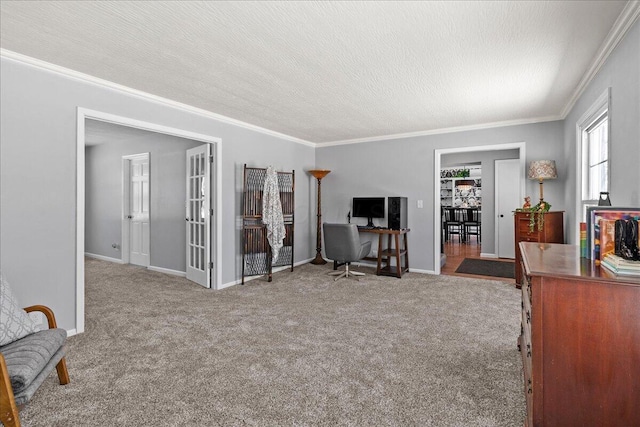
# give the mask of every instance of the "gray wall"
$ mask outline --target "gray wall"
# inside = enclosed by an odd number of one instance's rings
[[[208,117],[175,108],[94,84],[70,78],[2,57],[0,61],[0,169],[1,175],[0,190],[0,266],[14,286],[17,297],[22,305],[43,303],[55,310],[61,328],[75,329],[76,231],[76,125],[77,106],[215,137],[221,138],[222,174],[222,283],[235,282],[241,275],[241,250],[239,233],[240,197],[243,163],[261,167],[271,164],[283,170],[297,170],[296,192],[295,261],[312,258],[316,235],[311,230],[310,218],[315,208],[310,195],[310,180],[306,179],[304,171],[315,166],[315,148],[274,136],[221,122]]]
[[[640,207],[640,21],[637,21],[613,52],[580,97],[564,121],[565,160],[570,165],[565,180],[565,204],[567,208],[567,216],[565,222],[568,233],[569,242],[576,244],[579,231],[580,212],[576,213],[576,157],[576,125],[581,116],[588,110],[599,96],[610,86],[611,92],[609,124],[610,132],[610,197],[613,205],[624,207]]]
[[[122,156],[150,152],[150,265],[182,272],[186,272],[186,229],[184,220],[186,191],[185,181],[186,167],[186,150],[201,145],[202,142],[151,132],[135,130],[136,139],[116,140],[98,145],[85,147],[85,252],[112,258],[122,259],[121,250],[112,248],[113,242],[122,248],[121,234],[122,230],[121,212],[122,206]],[[86,127],[90,127],[92,121],[88,119]]]
[[[317,148],[317,167],[333,170],[322,182],[323,192],[322,204],[324,221],[345,221],[353,196],[408,196],[408,224],[411,231],[408,236],[410,251],[410,264],[413,269],[434,271],[433,228],[435,210],[439,205],[434,208],[434,149],[526,142],[526,161],[538,159],[556,159],[561,172],[564,170],[563,121],[550,122],[426,136]],[[564,210],[564,181],[560,179],[545,184],[545,198],[558,210]],[[526,194],[537,195],[537,182],[528,181],[526,185]],[[417,200],[424,200],[424,209],[417,209]]]
[[[455,153],[442,155],[441,162],[442,167],[457,165],[461,165],[480,162],[481,166],[482,192],[482,223],[481,254],[496,255],[495,240],[495,160],[519,158],[519,149],[507,150],[485,151],[475,152]],[[513,206],[514,209],[520,206]],[[532,196],[532,201],[536,198]]]

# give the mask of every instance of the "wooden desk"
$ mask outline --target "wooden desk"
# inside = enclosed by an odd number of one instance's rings
[[[377,261],[376,275],[380,275],[393,276],[401,278],[403,273],[408,272],[409,268],[408,246],[407,241],[407,235],[410,229],[403,229],[397,230],[382,228],[376,228],[372,229],[358,227],[360,233],[372,233],[378,235],[378,243],[377,258],[364,258]],[[383,239],[387,235],[387,243],[386,248],[383,248]],[[392,267],[391,263],[391,259],[395,259],[396,264]],[[403,236],[402,246],[401,247],[400,236]],[[404,258],[404,264],[402,264],[402,258]]]

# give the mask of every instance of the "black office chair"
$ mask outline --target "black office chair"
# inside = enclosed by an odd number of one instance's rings
[[[326,257],[340,263],[345,263],[345,270],[341,271],[331,272],[330,275],[338,275],[334,280],[335,281],[342,277],[363,276],[365,273],[350,271],[349,264],[363,258],[370,252],[371,246],[371,241],[361,243],[358,230],[356,224],[336,224],[324,223],[323,225]]]

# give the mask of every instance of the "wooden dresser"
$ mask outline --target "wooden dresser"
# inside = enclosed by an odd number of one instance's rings
[[[543,228],[540,232],[536,224],[533,231],[530,231],[530,217],[531,213],[525,212],[518,212],[516,211],[514,215],[515,227],[515,266],[520,265],[521,256],[519,246],[519,242],[564,243],[563,211],[548,212],[544,214],[544,224]],[[518,289],[522,284],[522,274],[517,267],[515,273],[515,279]]]
[[[522,355],[527,413],[525,427],[549,426],[621,426],[640,426],[640,277],[617,277],[605,269],[596,266],[589,260],[580,258],[579,246],[537,243],[521,243],[522,259],[521,265],[524,281],[522,288],[522,325],[518,345]]]

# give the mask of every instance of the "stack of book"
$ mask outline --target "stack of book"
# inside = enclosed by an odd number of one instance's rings
[[[635,261],[627,260],[619,256],[612,253],[608,253],[601,261],[601,266],[604,267],[617,275],[628,276],[640,276],[640,261]]]

